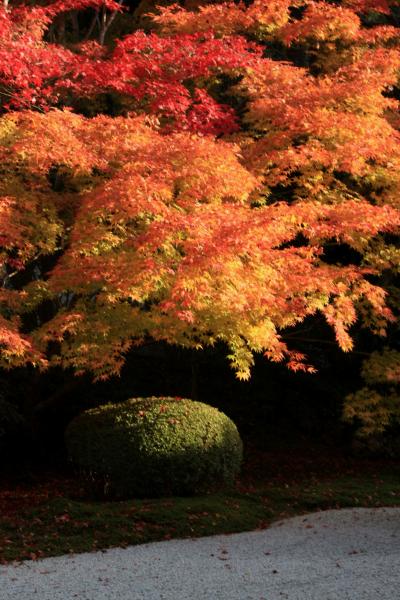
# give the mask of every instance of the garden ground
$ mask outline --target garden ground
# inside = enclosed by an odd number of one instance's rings
[[[196,497],[182,497],[113,501],[90,497],[74,474],[68,470],[31,469],[6,476],[0,487],[0,562],[7,562],[132,545],[175,538],[185,538],[262,529],[283,518],[318,510],[349,507],[361,507],[400,506],[400,467],[398,461],[369,460],[344,456],[342,452],[316,447],[295,447],[267,452],[248,448],[242,475],[233,490]]]

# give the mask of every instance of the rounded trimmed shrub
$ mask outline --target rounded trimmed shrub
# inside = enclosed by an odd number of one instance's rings
[[[242,443],[235,424],[222,412],[206,404],[191,400],[167,397],[151,397],[147,398],[134,398],[119,404],[108,404],[86,411],[71,421],[66,431],[66,444],[69,455],[74,464],[95,483],[101,483],[105,492],[117,496],[158,496],[176,494],[191,494],[208,490],[216,486],[232,484],[239,471],[242,458]]]

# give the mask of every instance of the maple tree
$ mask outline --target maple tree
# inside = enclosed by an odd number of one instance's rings
[[[275,361],[286,360],[290,368],[313,370],[302,353],[288,347],[281,337],[282,331],[319,312],[334,329],[338,344],[347,352],[353,346],[349,330],[359,318],[376,333],[384,334],[386,323],[395,319],[376,276],[399,267],[399,252],[390,238],[399,232],[400,155],[398,103],[393,94],[400,66],[397,25],[390,22],[394,2],[349,1],[337,5],[327,2],[288,1],[203,4],[192,10],[175,5],[160,9],[152,18],[152,32],[134,31],[108,47],[93,39],[66,45],[48,41],[48,28],[57,15],[79,10],[106,11],[112,16],[122,9],[116,2],[80,1],[31,7],[22,3],[1,12],[0,77],[3,116],[0,121],[2,171],[0,210],[0,236],[3,285],[1,290],[0,337],[2,365],[8,368],[30,362],[45,368],[48,364],[92,371],[100,379],[119,372],[128,349],[150,338],[197,349],[223,340],[238,376],[246,379],[256,351]],[[345,263],[329,259],[327,248],[331,245],[351,247],[359,259]],[[112,114],[104,114],[101,98],[108,94],[115,98]],[[367,20],[371,10],[389,22],[375,25]]]

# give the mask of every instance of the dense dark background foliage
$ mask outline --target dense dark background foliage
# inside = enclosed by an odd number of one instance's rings
[[[43,463],[56,464],[65,460],[63,433],[68,422],[83,410],[108,402],[124,401],[127,397],[164,395],[193,398],[219,408],[235,421],[243,438],[262,449],[288,444],[321,442],[328,447],[339,444],[347,452],[351,451],[352,428],[341,420],[342,401],[346,394],[360,386],[359,369],[363,356],[359,354],[344,355],[328,339],[327,331],[321,326],[314,334],[322,339],[303,344],[314,360],[319,372],[313,375],[288,372],[285,367],[271,364],[262,356],[257,357],[251,380],[245,383],[236,379],[225,357],[223,347],[196,352],[154,343],[131,352],[120,377],[104,382],[93,383],[90,376],[76,377],[59,369],[40,375],[25,369],[2,375],[2,428],[0,440],[5,466],[21,460],[25,462],[33,458]]]

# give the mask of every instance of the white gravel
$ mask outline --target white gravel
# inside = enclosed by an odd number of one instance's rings
[[[174,540],[100,552],[58,557],[15,565],[0,566],[0,600],[243,600],[400,600],[400,509],[383,508],[379,509],[350,509],[319,512],[279,522],[265,530],[245,533],[186,540]]]

